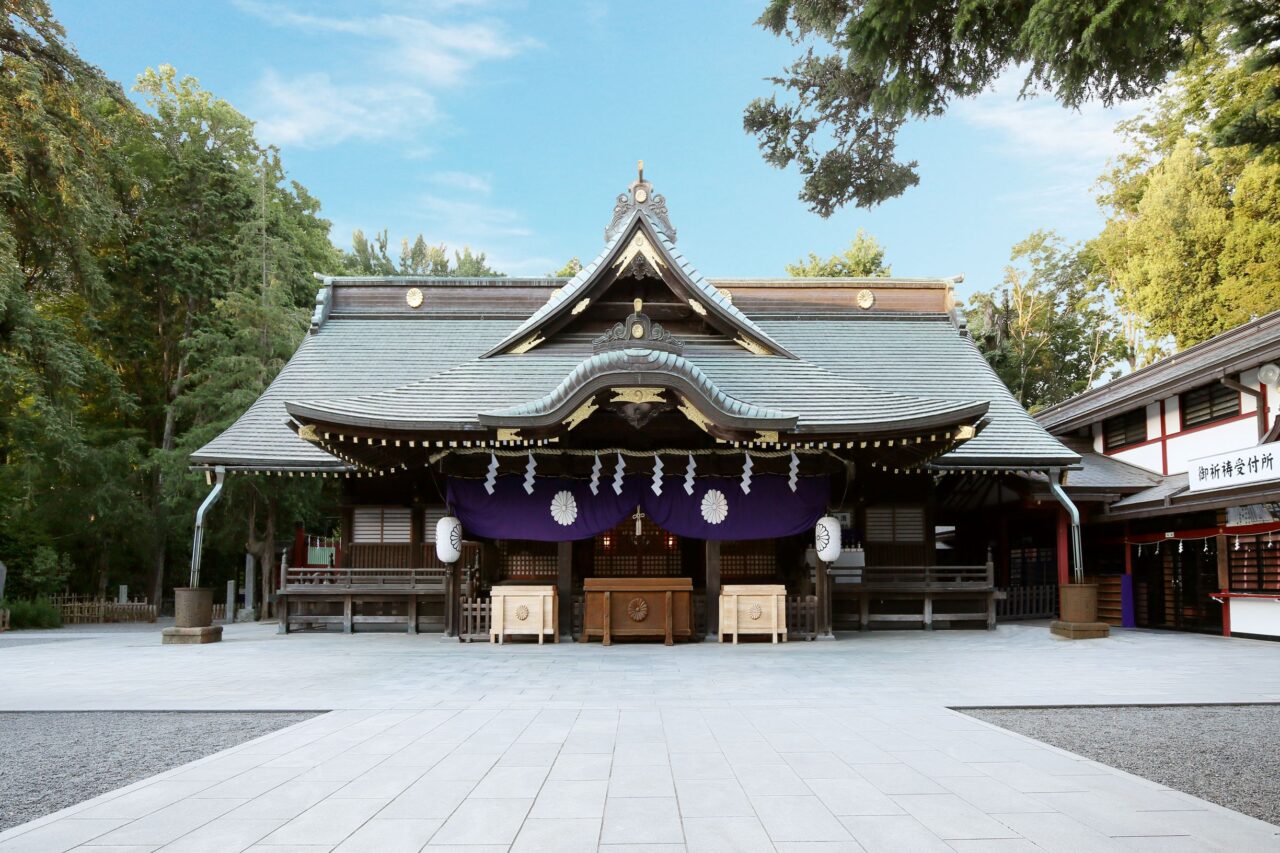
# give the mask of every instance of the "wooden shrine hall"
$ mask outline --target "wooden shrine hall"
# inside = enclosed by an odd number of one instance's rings
[[[1018,507],[1015,471],[1059,477],[1080,460],[1025,413],[990,370],[956,315],[950,279],[706,279],[680,253],[666,203],[641,173],[616,203],[601,252],[573,278],[324,278],[308,335],[274,382],[236,423],[190,458],[211,477],[252,475],[337,478],[339,491],[337,535],[292,550],[280,573],[277,598],[282,629],[442,631],[463,639],[502,638],[521,625],[540,640],[650,638],[668,643],[729,632],[812,638],[848,628],[994,625],[993,516]]]

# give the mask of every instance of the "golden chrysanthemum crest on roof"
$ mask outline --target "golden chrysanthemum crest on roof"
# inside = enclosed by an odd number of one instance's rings
[[[636,180],[632,182],[627,192],[619,194],[616,199],[613,217],[605,232],[606,243],[614,239],[634,211],[639,210],[647,214],[665,237],[674,244],[676,240],[676,229],[671,225],[664,195],[653,193],[653,185],[644,178],[644,161],[640,160],[637,167],[638,172]]]

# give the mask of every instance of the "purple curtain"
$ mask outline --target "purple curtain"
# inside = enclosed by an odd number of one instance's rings
[[[463,524],[464,533],[487,538],[562,541],[589,538],[616,527],[638,507],[659,527],[682,537],[719,540],[744,540],[782,537],[810,530],[826,510],[830,487],[826,477],[800,478],[795,493],[789,489],[787,476],[758,474],[752,478],[750,495],[742,492],[739,478],[707,478],[695,480],[693,494],[685,494],[682,477],[664,477],[662,495],[652,493],[652,478],[641,475],[624,477],[622,494],[614,493],[611,476],[602,476],[597,495],[593,495],[586,481],[537,477],[532,495],[525,492],[521,475],[499,476],[493,495],[487,493],[481,480],[448,478],[447,501]]]

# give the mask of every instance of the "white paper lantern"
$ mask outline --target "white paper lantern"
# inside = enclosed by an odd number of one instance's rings
[[[451,516],[444,516],[437,521],[436,530],[436,553],[439,560],[444,563],[449,564],[456,562],[461,557],[462,531],[462,525],[458,518]]]
[[[831,516],[824,516],[817,521],[815,528],[815,548],[818,558],[827,563],[834,563],[841,554],[841,529],[839,521]]]

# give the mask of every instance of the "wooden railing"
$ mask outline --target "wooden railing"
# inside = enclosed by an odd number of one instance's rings
[[[350,543],[343,552],[342,562],[344,567],[357,568],[409,568],[412,563],[412,543]]]
[[[1007,620],[1049,618],[1057,615],[1059,587],[1055,584],[1050,585],[1018,586],[997,589],[997,619]]]
[[[285,592],[322,588],[326,590],[355,589],[366,591],[384,590],[390,592],[406,590],[434,592],[443,592],[448,570],[440,568],[287,568],[283,570]]]
[[[989,563],[984,565],[968,566],[873,566],[851,568],[829,567],[828,573],[837,589],[843,587],[855,591],[865,590],[880,591],[917,591],[970,590],[977,591],[994,588],[994,576],[993,565]]]
[[[10,611],[7,609],[0,609],[0,632],[8,630],[10,626]]]

